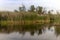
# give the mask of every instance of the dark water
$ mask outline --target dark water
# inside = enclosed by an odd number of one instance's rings
[[[60,40],[60,26],[45,26],[41,27],[35,28],[32,27],[31,29],[25,28],[26,29],[22,28],[24,30],[18,30],[20,31],[16,30],[15,30],[11,32],[10,31],[8,32],[4,32],[4,31],[3,29],[0,33],[0,40]],[[11,28],[10,30],[12,30]],[[2,31],[3,31],[3,32],[2,33]]]

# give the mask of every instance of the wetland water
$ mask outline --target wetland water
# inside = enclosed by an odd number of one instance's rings
[[[60,40],[60,26],[40,26],[36,28],[35,26],[35,28],[31,26],[32,28],[29,29],[28,27],[22,27],[20,30],[19,26],[17,30],[17,28],[13,30],[14,29],[10,28],[10,31],[9,28],[5,28],[5,30],[3,27],[0,31],[1,31],[0,34],[0,40]],[[6,29],[7,29],[8,29],[7,31]]]

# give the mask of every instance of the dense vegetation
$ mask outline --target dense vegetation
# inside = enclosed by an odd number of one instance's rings
[[[28,28],[28,24],[29,25],[35,25],[31,27],[32,28],[36,25],[36,26],[48,24],[57,25],[59,25],[60,23],[60,14],[54,14],[50,13],[53,11],[49,11],[47,12],[43,7],[39,6],[36,8],[35,9],[34,5],[31,5],[30,9],[26,11],[26,9],[24,5],[22,6],[24,7],[19,7],[19,10],[14,10],[14,12],[4,11],[0,12],[0,26],[1,30],[3,27],[5,31],[5,27],[7,29],[9,29],[10,26],[12,31],[12,28],[16,28],[15,27],[23,29],[20,27],[24,26],[25,26],[25,28],[29,29],[30,27],[30,26]],[[38,27],[34,27],[36,28]],[[23,28],[24,28],[24,27],[23,27]]]

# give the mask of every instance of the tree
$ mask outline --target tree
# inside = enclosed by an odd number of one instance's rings
[[[51,13],[51,11],[48,11],[49,16]]]
[[[26,11],[26,9],[24,5],[21,6],[23,7],[19,7],[19,11]]]
[[[49,12],[48,10],[48,13],[50,20],[51,25],[54,21],[54,17],[51,12],[54,10],[50,10]]]
[[[32,12],[34,12],[35,8],[34,5],[31,5],[30,10]]]
[[[43,11],[43,8],[39,6],[36,8],[36,12],[37,10],[38,14],[42,14],[43,13],[42,9]]]
[[[26,8],[23,4],[23,11],[26,11]]]
[[[19,12],[16,10],[14,10],[14,12]]]

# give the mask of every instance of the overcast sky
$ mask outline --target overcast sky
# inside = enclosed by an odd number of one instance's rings
[[[38,5],[48,8],[53,9],[60,10],[60,0],[0,0],[0,10],[1,10],[5,11],[3,10],[13,11],[14,9],[18,9],[19,6],[21,6],[21,4],[24,4],[28,10],[28,7],[31,5],[39,6]]]

